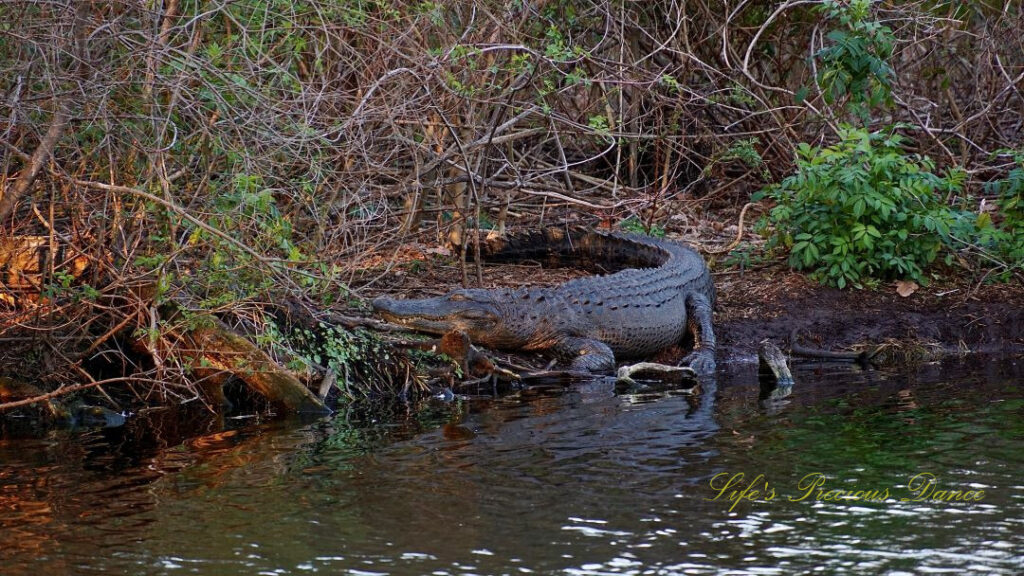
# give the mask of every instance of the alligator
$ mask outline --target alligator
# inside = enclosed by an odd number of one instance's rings
[[[387,321],[430,334],[443,334],[456,330],[466,332],[474,344],[496,349],[550,352],[568,363],[571,372],[607,373],[614,370],[616,358],[640,358],[681,342],[692,333],[695,349],[682,361],[701,376],[715,371],[715,339],[711,322],[715,291],[707,265],[697,252],[679,243],[634,234],[578,229],[547,228],[480,243],[482,259],[489,261],[537,260],[546,263],[568,264],[602,272],[606,267],[623,268],[613,273],[579,278],[551,287],[459,289],[440,297],[402,300],[380,297],[371,302],[375,311]]]

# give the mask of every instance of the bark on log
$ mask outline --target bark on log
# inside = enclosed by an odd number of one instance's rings
[[[220,320],[208,315],[200,315],[194,323],[199,326],[186,331],[183,335],[195,351],[198,361],[204,366],[228,372],[240,379],[249,387],[273,403],[282,406],[290,412],[317,413],[329,412],[320,399],[290,372],[284,368],[244,337],[234,332]]]
[[[769,340],[766,339],[761,341],[758,348],[759,366],[759,375],[763,382],[767,382],[769,385],[783,387],[790,387],[795,384],[785,356],[779,348],[779,347]]]

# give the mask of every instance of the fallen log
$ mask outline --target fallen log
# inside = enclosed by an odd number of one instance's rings
[[[243,336],[236,333],[218,319],[209,314],[199,314],[190,319],[190,328],[181,331],[181,336],[190,347],[196,361],[195,366],[231,374],[243,382],[251,389],[272,403],[283,407],[290,412],[303,413],[329,413],[321,400],[294,375]]]

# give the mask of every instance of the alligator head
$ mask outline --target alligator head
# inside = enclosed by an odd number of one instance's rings
[[[439,297],[420,299],[398,300],[382,297],[373,300],[372,305],[376,313],[386,320],[420,331],[435,334],[445,334],[454,330],[464,331],[476,343],[488,346],[501,347],[521,345],[522,338],[513,333],[503,311],[501,292],[481,289],[461,289]]]

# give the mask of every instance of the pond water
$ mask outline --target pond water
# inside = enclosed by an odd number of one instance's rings
[[[312,422],[231,420],[200,430],[180,424],[139,421],[121,430],[51,433],[42,438],[0,440],[0,575],[47,574],[636,574],[955,573],[1020,574],[1024,563],[1023,361],[975,359],[968,364],[932,364],[910,374],[859,370],[846,366],[797,367],[794,393],[782,402],[760,402],[755,365],[732,365],[695,396],[679,392],[616,394],[608,381],[530,389],[495,400],[481,399],[356,411]]]

